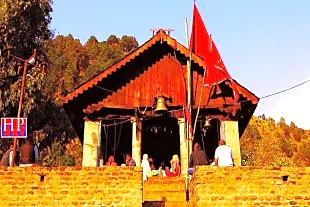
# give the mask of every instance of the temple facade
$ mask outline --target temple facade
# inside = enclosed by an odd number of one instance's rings
[[[231,84],[228,80],[213,87],[203,87],[203,76],[206,65],[202,59],[194,54],[191,55],[191,97],[192,107],[191,111],[192,127],[199,107],[200,109],[197,118],[196,132],[193,139],[188,139],[186,132],[186,119],[184,107],[186,106],[187,94],[186,69],[187,63],[190,59],[190,51],[167,34],[163,30],[159,30],[152,38],[118,62],[111,66],[106,70],[84,83],[61,100],[63,106],[83,145],[83,166],[100,166],[100,158],[106,162],[109,155],[114,155],[119,165],[124,163],[124,153],[131,153],[139,166],[143,154],[148,154],[158,166],[163,161],[168,164],[174,153],[179,155],[181,163],[182,173],[186,172],[188,165],[188,157],[192,149],[192,142],[199,142],[207,154],[209,158],[213,158],[219,139],[225,139],[228,146],[232,148],[235,159],[236,165],[241,165],[240,148],[239,140],[243,133],[256,108],[259,99],[252,93],[233,79],[240,99],[235,100]]]

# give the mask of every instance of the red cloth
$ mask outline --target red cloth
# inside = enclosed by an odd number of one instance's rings
[[[181,168],[179,162],[180,161],[171,161],[171,170],[173,171],[171,171],[168,169],[165,170],[166,176],[169,177],[179,177],[181,174]]]
[[[227,70],[223,62],[215,44],[208,32],[206,28],[198,10],[195,4],[194,5],[193,19],[192,26],[192,30],[190,44],[190,50],[195,54],[199,56],[204,59],[206,63],[207,71],[204,82],[204,86],[209,86],[218,84],[226,80],[230,80],[234,94],[235,100],[239,100],[239,95],[236,89],[235,83],[232,79]],[[219,92],[221,91],[216,91]]]

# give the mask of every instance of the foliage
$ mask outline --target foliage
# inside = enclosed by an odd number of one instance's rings
[[[73,157],[74,157],[75,161],[75,166],[81,166],[82,162],[83,150],[82,146],[78,138],[74,138],[76,139],[72,139],[66,146],[65,156],[66,155]]]
[[[74,156],[70,154],[64,154],[66,155],[62,155],[60,159],[60,165],[63,166],[74,166],[76,165],[76,161]]]
[[[51,1],[46,0],[46,1],[35,0],[31,1],[21,0],[14,1],[10,0],[3,0],[0,7],[0,87],[0,115],[5,116],[15,115],[17,111],[16,109],[18,104],[19,92],[21,81],[21,76],[17,74],[18,62],[14,59],[10,61],[7,57],[7,48],[11,47],[12,53],[17,56],[26,59],[30,57],[34,49],[38,49],[38,54],[44,54],[43,52],[47,42],[51,38],[52,34],[48,27],[51,20],[50,13],[52,10],[51,5]],[[42,74],[35,68],[29,68],[29,72],[31,79],[27,81],[24,105],[23,104],[24,114],[26,116],[36,103],[37,98],[39,98],[39,91],[42,85]],[[42,55],[37,57],[42,59]]]
[[[32,54],[34,49],[37,49],[37,53],[36,64],[43,61],[50,63],[45,74],[39,68],[28,65],[28,72],[22,109],[22,116],[28,117],[28,135],[34,137],[39,147],[40,155],[40,163],[45,166],[72,165],[81,165],[82,159],[82,147],[62,107],[58,105],[56,99],[65,95],[76,88],[79,85],[101,72],[139,46],[134,37],[126,36],[119,38],[112,34],[106,41],[100,42],[92,35],[85,45],[71,35],[65,36],[58,36],[53,39],[53,34],[49,27],[51,19],[50,13],[52,12],[52,0],[34,0],[30,1],[24,0],[2,0],[0,7],[0,117],[17,116],[18,103],[20,96],[21,80],[22,69],[21,73],[17,74],[19,66],[23,66],[23,62],[19,62],[12,58],[7,58],[7,48],[11,47],[11,53],[23,59],[29,58]],[[4,139],[0,139],[0,158],[8,148],[12,140]],[[21,139],[20,145],[24,143]]]
[[[48,26],[51,20],[50,12],[52,11],[51,2],[50,0],[40,1],[42,0],[34,0],[30,1],[24,0],[2,0],[0,6],[0,116],[3,117],[16,116],[20,94],[21,80],[21,75],[17,73],[19,65],[24,63],[11,58],[7,58],[8,48],[11,48],[11,53],[21,58],[26,59],[32,55],[34,49],[37,49],[38,55],[37,59],[41,61],[44,57],[44,52],[47,42],[52,36],[52,32]],[[29,77],[26,83],[25,90],[25,94],[22,108],[23,108],[22,116],[27,116],[32,110],[40,105],[43,99],[41,92],[44,77],[41,71],[35,67],[30,67],[29,65],[28,70]],[[1,153],[7,149],[11,141],[11,140],[0,139]],[[32,125],[31,121],[28,125]]]
[[[50,42],[47,50],[47,54],[50,61],[49,73],[45,85],[47,94],[56,97],[63,96],[67,94],[84,82],[90,79],[118,61],[125,56],[125,55],[138,47],[138,43],[134,37],[124,36],[121,39],[112,34],[106,41],[100,42],[93,35],[83,46],[80,41],[76,39],[71,35],[65,36],[60,35]]]
[[[253,117],[241,139],[242,165],[255,166],[310,166],[310,152],[309,147],[310,141],[310,132],[299,128],[292,122],[288,126],[283,117],[277,124],[274,119],[263,116],[258,117]]]

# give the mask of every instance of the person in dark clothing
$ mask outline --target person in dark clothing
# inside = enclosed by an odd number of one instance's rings
[[[204,165],[208,165],[209,164],[208,160],[209,160],[206,154],[201,148],[199,144],[200,143],[195,143],[194,146],[194,150],[190,156],[189,167],[189,174],[192,175],[196,166]]]
[[[20,149],[20,166],[32,166],[32,164],[35,164],[37,159],[36,156],[35,150],[35,146],[33,142],[32,138],[28,138],[26,141],[26,143],[21,146]]]
[[[134,159],[133,159],[131,154],[127,153],[126,156],[126,166],[132,166],[130,167],[136,166],[136,163]]]

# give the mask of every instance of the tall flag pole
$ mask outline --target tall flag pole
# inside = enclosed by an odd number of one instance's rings
[[[216,86],[220,83],[227,80],[231,82],[232,89],[234,93],[234,101],[237,102],[239,97],[235,83],[232,79],[227,70],[223,62],[215,44],[208,32],[206,28],[199,12],[194,2],[194,7],[192,27],[192,31],[190,43],[190,50],[198,56],[205,60],[206,65],[207,73],[204,80],[204,86]],[[215,87],[218,88],[220,87]]]
[[[189,160],[192,147],[192,135],[191,108],[191,63],[191,54],[190,52],[190,57],[188,61],[187,62],[187,73],[186,71],[187,77],[187,101],[186,106],[184,106],[185,115],[186,123],[186,134],[187,154],[187,163],[189,163]],[[188,25],[187,18],[184,19],[185,24],[186,40],[186,44],[187,48],[189,48],[189,44]],[[188,191],[189,183],[189,173],[187,168],[186,190],[187,189]]]
[[[185,114],[187,122],[187,138],[191,140],[192,138],[192,128],[191,123],[192,125],[191,116],[191,100],[192,102],[191,93],[191,64],[192,54],[190,51],[190,57],[188,61],[187,62],[187,70],[186,75],[187,73],[187,107],[185,107]],[[185,23],[186,41],[187,46],[189,49],[189,42],[188,29],[188,25],[187,18],[184,19]]]

